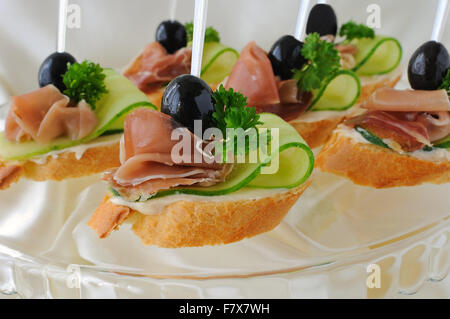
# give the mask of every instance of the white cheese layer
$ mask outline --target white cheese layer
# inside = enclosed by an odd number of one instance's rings
[[[421,160],[429,161],[439,163],[443,162],[450,161],[450,149],[444,149],[436,148],[431,151],[427,151],[419,150],[412,152],[408,152],[397,151],[400,155],[404,155],[413,157],[417,158]],[[340,134],[352,139],[355,143],[360,143],[373,144],[368,141],[358,132],[354,129],[342,124],[336,129],[336,133]],[[388,145],[392,145],[396,143],[388,139],[382,139]]]
[[[128,207],[145,215],[156,215],[161,214],[165,207],[171,204],[179,201],[198,202],[227,202],[245,200],[256,200],[277,195],[289,191],[286,189],[257,189],[245,188],[231,194],[216,196],[207,196],[187,195],[183,194],[179,195],[173,195],[149,200],[145,202],[129,202],[120,197],[112,197],[110,200],[113,204]]]
[[[92,148],[108,146],[112,145],[119,142],[122,134],[117,134],[113,135],[107,136],[97,138],[94,140],[88,143],[71,147],[56,151],[50,152],[46,154],[34,157],[27,160],[37,164],[42,165],[46,163],[49,158],[58,158],[59,155],[63,153],[74,153],[76,159],[80,161],[86,151]]]

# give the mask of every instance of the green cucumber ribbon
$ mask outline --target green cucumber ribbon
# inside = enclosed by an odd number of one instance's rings
[[[355,45],[358,50],[355,57],[356,66],[352,69],[359,75],[368,76],[375,75],[386,74],[396,69],[400,62],[402,57],[402,47],[398,40],[391,37],[377,36],[373,39],[367,38],[357,39],[350,42]]]

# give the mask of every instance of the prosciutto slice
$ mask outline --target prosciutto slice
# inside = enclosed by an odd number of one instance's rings
[[[60,136],[67,136],[74,140],[80,139],[88,135],[96,126],[98,122],[96,115],[85,101],[81,101],[76,107],[69,107],[69,98],[61,93],[54,85],[49,85],[45,87],[33,92],[12,98],[12,105],[10,109],[6,120],[5,137],[9,140],[15,142],[20,142],[28,140],[33,140],[41,144],[45,144]]]
[[[404,113],[392,113],[381,111],[371,111],[350,120],[346,124],[352,127],[359,126],[369,131],[382,139],[389,139],[398,143],[402,150],[405,151],[410,152],[421,149],[426,145],[430,145],[430,138],[426,126],[421,122],[409,119]]]
[[[280,103],[280,97],[278,92],[278,88],[273,71],[271,63],[265,51],[260,48],[255,42],[250,42],[243,50],[238,60],[234,66],[226,83],[226,89],[232,88],[236,91],[240,91],[243,95],[247,97],[247,101],[250,106],[273,104],[277,104]]]
[[[372,110],[406,112],[450,112],[450,102],[446,90],[398,90],[386,87],[384,87],[375,91],[360,107]]]
[[[233,88],[235,91],[239,91],[247,97],[248,105],[256,108],[257,113],[269,112],[277,115],[288,121],[294,120],[306,111],[312,100],[312,94],[309,92],[300,92],[297,86],[297,82],[294,80],[281,81],[274,75],[271,63],[267,56],[266,52],[257,46],[255,42],[251,42],[243,50],[226,83],[226,89]]]
[[[168,54],[165,48],[158,42],[153,42],[146,47],[143,52],[131,65],[123,74],[128,78],[142,91],[146,93],[150,93],[154,89],[182,74],[186,74],[190,73],[192,52],[190,48],[184,48],[179,50],[173,54]]]
[[[222,165],[216,162],[213,155],[204,151],[204,142],[185,128],[183,128],[169,116],[159,112],[147,109],[138,109],[127,117],[124,126],[124,136],[121,143],[121,167],[104,175],[104,179],[110,182],[117,191],[124,197],[131,200],[135,200],[144,194],[149,195],[163,189],[168,189],[182,185],[186,186],[193,185],[208,186],[224,180],[230,169],[227,165]],[[188,147],[189,153],[184,155],[182,151],[171,154],[180,140],[172,139],[173,130],[183,133],[183,138],[188,138]]]

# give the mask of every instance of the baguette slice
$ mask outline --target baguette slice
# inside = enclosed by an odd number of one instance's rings
[[[436,162],[424,160],[407,155],[398,153],[389,149],[366,143],[362,143],[342,133],[337,130],[332,136],[330,140],[326,143],[319,154],[316,158],[316,167],[323,171],[346,177],[356,184],[378,188],[386,188],[404,186],[413,186],[428,183],[440,184],[450,182],[450,162]]]
[[[119,155],[120,151],[120,140],[115,143],[88,148],[78,160],[75,153],[70,151],[59,153],[57,157],[48,156],[44,164],[38,163],[29,160],[27,161],[10,163],[10,162],[0,160],[0,169],[9,167],[4,176],[0,176],[0,191],[8,188],[22,177],[37,181],[53,180],[58,181],[70,178],[76,178],[96,174],[120,165]]]
[[[346,119],[357,115],[360,111],[359,105],[373,93],[376,89],[383,87],[395,87],[401,78],[401,74],[395,72],[389,77],[383,77],[378,81],[374,81],[361,87],[361,95],[357,103],[349,111],[336,111],[334,116],[316,121],[310,121],[302,120],[302,116],[290,122],[290,123],[300,134],[312,149],[319,147],[325,143],[330,137],[335,128]]]
[[[117,230],[122,223],[127,220],[133,224],[132,228],[135,234],[140,237],[144,245],[154,245],[165,248],[198,247],[208,245],[226,244],[242,240],[271,230],[277,226],[309,185],[309,181],[296,188],[267,197],[257,199],[229,201],[176,201],[164,207],[160,215],[144,215],[127,207],[113,204],[110,200],[110,196],[106,196],[89,221],[88,225],[96,231],[100,238],[106,238],[113,230]]]

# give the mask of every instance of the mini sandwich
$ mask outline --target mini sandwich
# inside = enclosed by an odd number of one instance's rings
[[[184,25],[177,21],[169,20],[161,23],[158,27],[156,33],[156,41],[148,44],[140,55],[125,69],[124,74],[127,77],[142,91],[147,94],[151,102],[155,104],[159,109],[161,105],[161,99],[166,85],[177,76],[190,73],[191,67],[191,58],[192,54],[191,45],[193,37],[193,23],[191,22]],[[211,87],[215,88],[230,72],[239,55],[237,51],[220,43],[220,37],[218,32],[212,27],[207,27],[205,34],[201,78],[207,82]]]
[[[136,110],[126,118],[121,146],[121,165],[105,173],[104,178],[110,190],[89,221],[89,226],[95,230],[100,238],[106,238],[124,222],[131,223],[133,232],[142,239],[143,244],[169,248],[193,247],[231,243],[269,231],[277,226],[308,186],[314,164],[313,153],[294,128],[274,114],[257,114],[253,108],[246,107],[246,97],[222,86],[213,93],[208,85],[200,79],[189,75],[183,75],[171,82],[166,89],[162,101],[162,113],[146,109]]]
[[[268,54],[253,42],[245,47],[224,86],[240,91],[248,97],[249,106],[255,106],[258,112],[270,112],[280,116],[294,126],[312,149],[320,146],[330,137],[333,130],[346,118],[360,111],[358,104],[380,86],[394,87],[400,78],[401,72],[398,66],[401,59],[402,51],[399,42],[395,39],[376,35],[369,27],[351,22],[342,25],[340,32],[343,42],[334,43],[337,32],[336,17],[332,8],[328,5],[317,5],[311,12],[307,27],[307,36],[304,43],[289,35],[281,37],[272,47]]]
[[[450,182],[450,104],[448,95],[450,91],[450,60],[446,49],[439,43],[431,41],[421,46],[414,54],[409,64],[408,74],[412,90],[396,90],[388,88],[380,88],[361,106],[368,112],[350,119],[339,126],[317,157],[317,167],[321,170],[346,177],[357,184],[379,188],[402,186],[411,186],[427,183],[440,184]]]
[[[40,82],[41,88],[33,92],[13,97],[6,121],[5,131],[0,133],[0,189],[5,189],[22,177],[37,181],[54,180],[59,181],[69,178],[80,177],[102,172],[119,164],[119,150],[120,134],[123,130],[123,118],[136,107],[145,107],[155,109],[146,96],[141,92],[126,78],[111,69],[102,69],[99,65],[86,61],[78,64],[68,53],[55,53],[44,62],[40,72]]]

